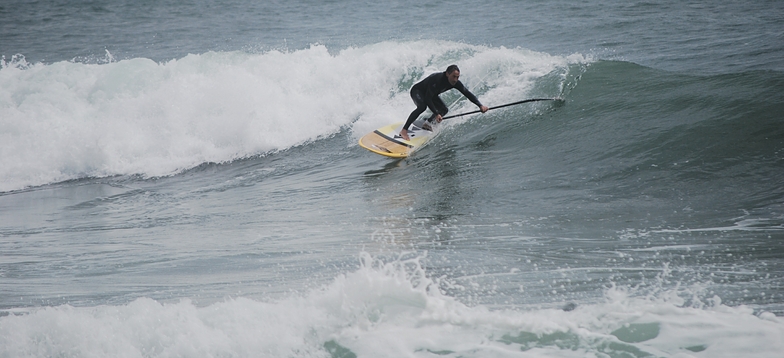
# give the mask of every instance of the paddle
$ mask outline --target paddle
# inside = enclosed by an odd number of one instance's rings
[[[554,100],[559,101],[564,101],[560,98],[535,98],[533,99],[528,99],[511,103],[501,105],[487,108],[490,110],[497,109],[501,108],[516,105],[530,102]],[[477,110],[469,112],[442,117],[442,120],[452,118],[459,117],[471,114],[480,113],[482,110]]]

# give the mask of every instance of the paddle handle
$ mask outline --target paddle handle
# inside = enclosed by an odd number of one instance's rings
[[[533,99],[528,99],[524,100],[492,107],[489,107],[488,110],[498,109],[501,108],[530,102],[556,100],[559,101],[563,100],[560,98],[535,98]],[[480,113],[481,109],[469,112],[443,117],[441,119],[447,119],[452,118],[459,117],[471,114]]]

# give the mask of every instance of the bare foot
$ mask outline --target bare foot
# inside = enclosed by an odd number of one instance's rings
[[[406,129],[402,129],[400,133],[398,134],[405,140],[410,140],[410,137],[409,137]]]

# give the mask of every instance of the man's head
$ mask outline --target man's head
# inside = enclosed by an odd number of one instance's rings
[[[445,72],[447,76],[448,80],[451,85],[455,85],[458,81],[459,80],[460,72],[459,68],[455,64],[448,66]]]

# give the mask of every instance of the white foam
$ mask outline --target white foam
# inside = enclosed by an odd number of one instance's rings
[[[653,297],[635,297],[631,288],[615,287],[608,290],[605,302],[581,305],[569,312],[558,309],[512,310],[491,310],[483,306],[469,307],[439,292],[439,282],[428,278],[420,264],[421,256],[403,253],[400,259],[384,262],[362,253],[360,269],[338,277],[327,287],[277,302],[261,302],[240,297],[200,308],[187,300],[163,304],[144,297],[126,305],[77,308],[68,306],[50,307],[0,318],[0,356],[68,356],[159,357],[182,356],[197,357],[220,356],[326,357],[329,350],[337,357],[350,351],[360,357],[429,357],[436,353],[447,356],[476,357],[583,357],[587,356],[778,357],[784,346],[784,321],[769,312],[755,316],[750,308],[724,306],[718,297],[709,298],[702,306],[686,306],[677,292],[667,291]]]
[[[536,79],[568,63],[566,58],[523,50],[468,45],[454,42],[419,41],[415,42],[386,42],[358,48],[349,48],[332,55],[324,46],[314,45],[307,49],[290,52],[270,51],[262,53],[229,52],[194,54],[164,63],[139,58],[96,64],[61,62],[50,64],[29,64],[19,57],[3,62],[0,71],[0,192],[76,178],[132,174],[151,176],[169,175],[205,162],[224,162],[284,149],[337,133],[348,125],[357,133],[363,133],[387,123],[404,119],[413,107],[407,91],[409,84],[432,72],[441,71],[450,63],[459,63],[463,71],[462,81],[474,90],[483,93],[482,100],[490,104],[520,98],[529,90]]]

